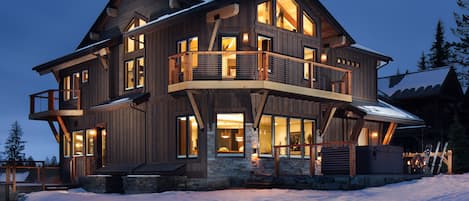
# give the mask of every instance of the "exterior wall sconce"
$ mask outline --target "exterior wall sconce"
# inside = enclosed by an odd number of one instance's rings
[[[320,58],[321,62],[322,63],[326,63],[328,58],[328,57],[326,53],[322,53]]]
[[[248,43],[249,41],[249,34],[246,32],[242,34],[242,39],[243,43]]]

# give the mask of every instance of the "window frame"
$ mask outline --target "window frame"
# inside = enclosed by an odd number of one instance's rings
[[[312,62],[317,62],[318,60],[318,50],[319,49],[308,46],[303,46],[303,59],[306,60],[305,57],[305,51],[306,49],[313,50],[314,54],[313,57],[314,55]],[[314,74],[314,68],[315,67],[311,68],[309,74],[311,75],[312,81],[314,81],[316,80]],[[306,74],[305,67],[304,65],[303,70],[303,80],[309,81],[309,76],[307,77],[305,77],[305,72]]]
[[[261,0],[263,1],[258,1],[256,5],[256,22],[263,24],[269,25],[273,25],[274,23],[274,19],[273,14],[275,11],[273,7],[273,3],[274,4],[276,0]],[[270,9],[269,12],[270,12],[268,17],[269,17],[268,21],[270,21],[270,23],[266,23],[259,21],[259,5],[264,3],[267,3],[267,5]],[[270,6],[269,4],[270,2]]]
[[[71,91],[72,87],[71,82],[71,77],[73,76],[68,75],[63,78],[63,86],[62,84],[63,90],[63,98],[62,96],[63,101],[70,101],[71,99]]]
[[[215,123],[215,148],[214,153],[215,151],[215,156],[221,158],[245,158],[246,154],[246,120],[245,113],[243,112],[219,112],[215,113],[216,122]],[[218,127],[218,115],[221,114],[225,115],[234,114],[242,114],[243,116],[243,148],[243,153],[219,153],[218,150],[218,131],[217,133]]]
[[[223,75],[223,58],[231,56],[233,54],[222,54],[220,58],[221,60],[221,76],[222,80],[236,80],[238,75],[238,63],[239,59],[237,54],[235,53],[234,52],[235,58],[236,67],[235,70],[235,76],[233,76]],[[239,38],[239,34],[219,34],[219,49],[222,53],[224,51],[223,48],[223,39],[226,38],[234,38],[236,47],[235,50],[230,50],[233,51],[238,51],[241,46]],[[227,63],[227,69],[229,72],[229,66]],[[230,73],[226,72],[228,73],[226,74],[232,74]],[[231,51],[226,51],[229,52]]]
[[[124,90],[126,91],[130,91],[136,88],[136,84],[135,69],[135,60],[133,59],[128,60],[124,61]],[[132,62],[133,64],[132,66],[133,70],[132,75],[134,76],[133,79],[133,86],[129,87],[129,76],[128,78],[129,73],[127,63],[129,63]]]
[[[145,43],[146,37],[144,33],[136,33],[132,35],[126,34],[137,28],[145,25],[148,23],[148,19],[140,15],[137,15],[133,17],[125,28],[124,31],[125,35],[124,36],[124,53],[127,54],[133,54],[137,52],[143,51],[145,48]],[[133,50],[129,52],[129,40],[133,40]],[[144,41],[140,41],[142,36]],[[142,20],[145,23],[141,24]],[[135,26],[132,28],[130,27]]]
[[[72,151],[71,155],[74,157],[82,157],[86,155],[85,152],[85,136],[86,134],[84,130],[78,130],[73,132],[72,133]],[[76,138],[75,136],[79,134],[77,133],[81,133],[82,139],[82,149],[81,147],[82,154],[74,154],[76,153],[75,144],[76,144],[75,139]]]
[[[72,74],[72,78],[71,82],[72,86],[71,85],[72,90],[71,92],[73,101],[78,99],[80,95],[81,79],[81,74],[80,72],[76,72]]]
[[[269,40],[270,42],[270,50],[267,51],[269,52],[273,52],[274,46],[273,41],[273,37],[268,36],[263,34],[257,34],[257,38],[255,39],[257,39],[256,43],[257,45],[257,49],[258,51],[262,51],[263,50],[259,50],[259,38],[264,38]],[[273,63],[271,64],[269,59],[268,73],[271,74],[273,73]]]
[[[316,38],[318,36],[317,31],[317,24],[315,20],[311,17],[307,11],[303,9],[302,12],[301,18],[302,22],[302,31],[303,35]],[[304,19],[307,18],[312,24],[312,35],[306,34],[305,31],[305,24]]]
[[[191,114],[187,114],[189,115],[180,115],[176,116],[176,158],[179,159],[198,159],[199,157],[199,153],[198,151],[197,155],[192,155],[190,154],[189,143],[186,142],[186,154],[184,155],[178,154],[180,146],[179,142],[180,138],[180,132],[179,119],[182,118],[186,118],[186,131],[185,136],[186,134],[186,140],[188,140],[190,136],[188,131],[191,128],[190,123],[190,119],[192,116],[195,120],[195,115]],[[200,128],[197,122],[197,148],[199,151],[200,139]]]
[[[85,142],[86,140],[85,148],[85,152],[86,156],[93,156],[95,155],[96,139],[95,137],[97,136],[97,129],[93,128],[94,129],[86,129],[85,132]],[[90,147],[89,147],[91,143],[89,142],[90,138],[89,138],[90,136],[92,140],[93,138],[93,153],[89,153]],[[94,135],[93,133],[90,133],[94,131]]]
[[[301,122],[301,132],[300,143],[305,144],[304,140],[305,136],[305,121],[308,120],[312,122],[313,122],[312,133],[312,140],[314,144],[317,141],[316,136],[317,123],[317,119],[311,118],[299,117],[295,116],[277,115],[265,113],[261,115],[264,116],[270,116],[271,118],[272,142],[271,141],[272,149],[272,155],[264,154],[260,154],[260,151],[258,156],[261,158],[273,158],[274,156],[274,152],[276,144],[275,143],[275,117],[286,118],[287,133],[287,137],[288,145],[290,145],[290,119],[299,119]],[[286,154],[284,155],[279,154],[279,157],[284,157],[292,159],[308,159],[311,157],[306,155],[306,150],[303,146],[301,149],[301,155],[299,155],[292,157],[290,152],[290,148],[286,150]],[[261,132],[258,132],[259,145],[261,143],[260,140],[259,133]]]
[[[300,33],[300,28],[302,28],[302,19],[300,19],[300,12],[303,11],[303,10],[299,3],[295,0],[291,0],[294,5],[295,3],[296,7],[296,28],[295,30],[291,30],[281,27],[278,25],[277,24],[279,18],[277,16],[277,8],[278,0],[275,0],[273,4],[272,2],[272,9],[274,13],[272,15],[274,16],[273,25],[274,26],[280,29],[292,32],[299,33]],[[295,25],[291,24],[294,26],[295,26]]]
[[[87,69],[83,70],[81,72],[81,82],[82,84],[90,82],[89,81],[89,70]]]
[[[70,158],[72,154],[71,153],[71,139],[70,134],[64,134],[62,138],[63,142],[63,152],[64,158]]]

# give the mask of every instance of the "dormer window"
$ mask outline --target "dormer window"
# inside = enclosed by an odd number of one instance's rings
[[[280,28],[295,32],[297,32],[298,28],[298,11],[299,9],[297,3],[293,0],[277,0],[276,3],[276,26]]]
[[[126,48],[125,46],[126,53],[131,53],[137,50],[141,50],[145,48],[144,45],[144,41],[145,39],[144,34],[137,34],[135,35],[127,36],[125,42],[126,40]],[[126,32],[131,31],[137,28],[146,24],[146,21],[140,18],[134,18],[128,26],[126,30],[125,29]]]

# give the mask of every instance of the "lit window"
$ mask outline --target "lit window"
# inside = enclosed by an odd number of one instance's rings
[[[272,116],[267,115],[263,115],[261,119],[260,125],[259,128],[259,152],[261,156],[272,156],[272,138],[273,140],[272,131]]]
[[[198,125],[194,116],[186,116],[182,117],[178,117],[177,120],[177,125],[178,131],[177,129],[178,145],[178,158],[196,158],[198,155]]]
[[[91,156],[94,155],[94,151],[95,141],[97,133],[96,129],[90,129],[86,130],[86,154],[87,156]]]
[[[84,154],[84,135],[83,131],[76,131],[78,132],[73,132],[73,155],[76,156],[83,156]]]
[[[303,120],[299,119],[290,118],[289,125],[289,144],[292,145],[296,145],[303,144],[302,141],[302,121]],[[293,157],[301,157],[301,151],[302,151],[301,147],[297,146],[291,146],[290,149],[290,156]]]
[[[315,122],[312,120],[306,120],[305,118],[304,123],[304,144],[313,144],[314,142],[314,136]],[[310,153],[310,148],[307,146],[304,151],[305,151],[305,157],[309,157]]]
[[[136,61],[137,67],[137,81],[138,79],[137,87],[143,87],[145,83],[145,61],[143,57],[139,57],[141,58],[137,58],[137,63]]]
[[[244,116],[241,112],[237,114],[217,114],[217,131],[216,129],[217,151],[218,155],[227,156],[243,156],[245,148],[244,145],[245,136],[244,133]]]
[[[89,79],[89,71],[87,70],[83,70],[82,73],[82,83],[87,83]]]
[[[178,54],[188,52],[194,52],[194,54],[192,54],[191,67],[193,68],[197,68],[198,64],[198,54],[197,56],[198,48],[198,37],[193,37],[186,40],[182,40],[177,42],[177,52]],[[185,66],[185,58],[183,55],[181,58],[177,60],[177,63],[180,67],[181,65],[181,72],[184,72]]]
[[[222,78],[225,79],[233,79],[237,76],[236,75],[237,57],[235,52],[233,52],[237,50],[237,38],[235,37],[222,37],[221,44],[221,50],[225,52],[222,55]]]
[[[285,117],[275,117],[274,120],[275,123],[274,124],[275,133],[274,138],[275,144],[273,145],[288,145],[287,125],[287,118]],[[280,155],[286,155],[287,153],[287,149],[285,148],[281,148],[280,151]]]
[[[271,2],[270,0],[266,1],[257,5],[257,18],[258,22],[267,24],[271,24],[272,23],[271,10],[272,9]]]
[[[134,60],[130,60],[130,61],[125,62],[125,89],[127,90],[134,89],[135,87],[135,73],[134,64]]]
[[[316,53],[315,49],[305,47],[304,50],[304,60],[309,61],[315,62]],[[304,66],[304,70],[303,77],[305,80],[309,80],[309,78],[314,76],[314,74],[312,72],[313,68],[312,67],[314,66],[307,63],[305,63]]]
[[[66,76],[65,78],[64,76],[63,83],[63,100],[65,101],[70,100],[71,96],[71,78],[70,76]]]
[[[309,36],[316,37],[316,25],[314,21],[305,13],[303,13],[303,30],[304,34]]]
[[[188,47],[190,52],[197,52],[198,50],[198,37],[192,37],[194,38],[190,38],[188,41],[189,46]],[[192,64],[191,62],[192,68],[196,68],[198,65],[198,56],[197,54],[193,54],[192,57]]]
[[[177,52],[178,54],[187,52],[187,42],[186,40],[182,40],[177,42]],[[183,71],[184,73],[186,65],[185,67],[186,62],[185,61],[185,57],[183,56],[181,56],[180,59],[177,60],[177,65],[179,65],[182,73]]]
[[[80,91],[79,92],[80,88],[80,84],[81,80],[80,77],[80,73],[75,73],[73,74],[72,91],[72,97],[73,99],[77,99],[79,95]]]
[[[106,165],[106,145],[107,133],[106,129],[102,129],[104,130],[101,130],[101,145],[102,165],[104,168]]]
[[[70,157],[70,135],[65,134],[64,136],[63,134],[63,149],[64,157]]]
[[[144,47],[145,38],[144,34],[137,34],[135,35],[127,36],[125,41],[126,41],[125,47],[126,53],[131,53],[137,50],[141,50],[145,48]],[[146,24],[146,21],[142,19],[136,18],[134,18],[128,26],[126,30],[126,32],[130,31],[138,27],[142,26]]]
[[[276,26],[287,30],[296,32],[297,31],[298,21],[298,6],[294,0],[277,0],[276,3]]]
[[[272,39],[268,37],[262,36],[258,36],[258,51],[268,51],[268,52],[272,51]],[[261,54],[258,57],[258,68],[261,69],[262,67],[263,61],[264,63],[263,58]],[[271,73],[272,71],[272,66],[274,65],[267,64],[268,66],[268,72]]]

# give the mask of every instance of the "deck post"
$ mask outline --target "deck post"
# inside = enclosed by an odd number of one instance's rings
[[[275,177],[279,177],[279,154],[280,150],[279,150],[280,148],[278,147],[274,147],[274,175]]]
[[[45,187],[45,165],[44,163],[40,169],[38,167],[39,172],[38,170],[39,174],[39,178],[41,182],[42,186],[42,190],[44,191],[46,190]]]
[[[261,58],[263,58],[262,67],[263,68],[262,72],[263,76],[262,75],[263,79],[261,80],[268,80],[268,76],[269,62],[268,54],[265,52],[262,53],[263,57]]]
[[[30,114],[36,113],[35,112],[35,96],[31,95],[30,96]]]
[[[53,111],[54,109],[54,104],[55,100],[54,97],[54,92],[53,90],[49,90],[48,93],[48,109],[49,111]]]
[[[349,146],[349,161],[350,175],[351,177],[356,176],[356,148],[354,143],[350,143]]]
[[[315,149],[313,151],[313,147],[310,143],[309,147],[310,147],[309,151],[310,161],[310,176],[315,176],[315,171],[316,167],[315,166],[316,162],[316,158]]]
[[[12,192],[15,193],[16,193],[16,162],[14,162],[12,170],[13,171],[12,174],[13,178],[12,187]]]
[[[448,170],[448,174],[452,174],[453,172],[453,152],[452,150],[448,150],[447,155],[447,160],[448,158],[447,164]]]

